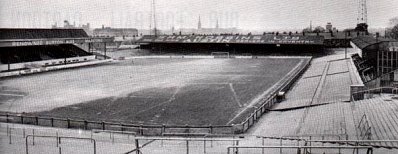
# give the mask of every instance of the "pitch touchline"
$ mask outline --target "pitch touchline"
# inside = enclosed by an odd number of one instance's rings
[[[248,109],[252,107],[253,106],[266,95],[273,89],[283,81],[286,77],[290,75],[302,64],[304,60],[302,58],[299,63],[289,72],[282,78],[276,83],[271,87],[269,88],[257,97],[251,101],[251,103],[247,106],[240,112],[230,120],[227,124],[228,125],[230,124],[237,118],[242,114]]]

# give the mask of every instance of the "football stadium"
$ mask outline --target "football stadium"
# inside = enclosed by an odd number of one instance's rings
[[[41,28],[0,28],[0,153],[33,154],[61,153],[128,154],[275,154],[347,154],[398,153],[398,40],[368,31],[367,22],[359,22],[356,29],[341,31],[335,30],[329,22],[327,26],[328,31],[312,31],[312,20],[309,33],[304,30],[300,32],[230,33],[216,33],[210,29],[202,28],[200,15],[196,33],[158,33],[155,19],[153,33],[150,26],[149,35],[139,35],[137,29],[103,27],[94,30],[97,34],[88,34],[89,24],[77,27],[65,20],[65,27]],[[366,13],[366,1],[361,0],[362,14]],[[221,31],[217,19],[217,30]]]
[[[157,153],[155,151],[173,153],[294,153],[298,150],[332,153],[363,152],[394,152],[396,147],[395,96],[395,51],[397,43],[390,40],[375,40],[370,36],[357,36],[346,40],[353,48],[324,48],[325,36],[286,35],[278,36],[265,35],[259,36],[144,36],[138,41],[145,47],[167,53],[127,57],[111,57],[105,55],[106,49],[102,52],[93,52],[96,43],[105,46],[113,38],[91,38],[81,30],[21,29],[1,29],[6,35],[2,36],[1,45],[2,78],[0,96],[1,124],[6,134],[2,135],[2,149],[33,153],[44,151],[69,153],[77,149],[82,153],[102,152],[107,154],[112,149],[124,153]],[[382,62],[375,61],[371,56],[378,56]],[[231,47],[236,48],[235,53],[227,52]],[[188,48],[192,49],[193,53],[185,54],[180,51],[189,52]],[[194,54],[203,50],[209,51],[199,54]],[[245,45],[251,50],[243,51]],[[320,51],[312,56],[308,53]],[[377,55],[373,54],[375,49],[379,51]],[[376,64],[389,64],[393,65],[381,66]],[[26,148],[16,148],[26,144]],[[180,44],[184,47],[176,50]],[[321,52],[332,52],[327,54]]]

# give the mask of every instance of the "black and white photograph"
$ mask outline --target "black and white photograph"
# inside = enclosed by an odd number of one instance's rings
[[[0,154],[398,154],[398,0],[392,0],[0,0]]]

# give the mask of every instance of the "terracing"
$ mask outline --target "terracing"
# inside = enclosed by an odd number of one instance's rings
[[[345,134],[356,134],[353,132],[348,131],[354,128],[352,115],[349,103],[349,85],[355,84],[356,80],[352,81],[353,72],[350,68],[350,62],[348,59],[344,59],[344,54],[340,57],[333,56],[315,59],[312,62],[310,67],[287,94],[286,96],[286,100],[276,105],[270,113],[265,115],[260,121],[257,126],[251,130],[252,133],[257,135],[272,136],[276,135],[283,136],[288,136],[302,134],[334,134],[338,135]],[[277,126],[284,126],[289,125],[288,127],[282,127],[278,129],[271,128]],[[264,130],[276,130],[274,131],[262,131]],[[282,125],[278,125],[278,123],[285,123]]]
[[[395,141],[397,136],[397,122],[398,117],[396,115],[397,103],[395,95],[384,95],[374,98],[350,102],[350,85],[356,85],[361,82],[355,73],[357,73],[350,59],[344,59],[344,55],[333,55],[315,59],[312,62],[310,67],[287,94],[285,100],[278,104],[268,113],[262,117],[256,126],[250,130],[250,134],[266,136],[271,136],[286,137],[293,136],[299,138],[310,136],[321,136],[325,140],[338,137],[339,139],[352,140],[377,140],[379,141],[390,140],[385,142],[369,142],[365,144],[380,147],[397,148],[397,142]],[[370,137],[365,136],[365,132],[363,119],[367,119],[371,128]],[[367,118],[363,118],[364,113]]]

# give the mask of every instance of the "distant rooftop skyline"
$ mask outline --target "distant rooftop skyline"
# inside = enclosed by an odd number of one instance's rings
[[[230,28],[235,27],[240,29],[253,30],[296,29],[301,29],[309,26],[311,20],[313,26],[324,26],[329,22],[339,29],[350,28],[356,27],[357,19],[357,0],[335,0],[331,1],[323,0],[308,0],[304,1],[280,0],[188,0],[182,1],[178,0],[156,0],[156,7],[157,25],[158,29],[185,28],[197,28],[199,14],[201,17],[201,26],[207,28],[215,28],[218,19],[219,28]],[[81,0],[77,1],[69,0],[37,0],[33,1],[25,0],[0,0],[0,27],[5,28],[50,28],[56,21],[60,27],[64,20],[80,25],[90,23],[92,28],[99,28],[103,25],[110,27],[116,27],[144,29],[149,29],[151,10],[151,1],[147,0]],[[368,1],[368,21],[370,28],[387,27],[390,18],[398,16],[398,0],[378,0],[376,1]]]

